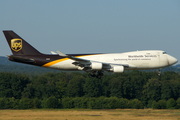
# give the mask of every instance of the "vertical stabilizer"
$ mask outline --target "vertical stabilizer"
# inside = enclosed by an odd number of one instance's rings
[[[6,38],[10,48],[14,56],[15,55],[41,55],[41,53],[33,47],[23,39],[14,32],[9,30],[7,31],[3,31],[4,34]]]

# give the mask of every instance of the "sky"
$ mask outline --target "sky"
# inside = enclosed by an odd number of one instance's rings
[[[44,53],[50,54],[50,51],[60,51],[66,54],[89,53],[118,53],[141,50],[162,50],[175,57],[180,61],[180,0],[28,0],[1,0],[0,3],[0,56],[4,56],[12,54],[4,36],[2,30],[12,30],[41,52]]]

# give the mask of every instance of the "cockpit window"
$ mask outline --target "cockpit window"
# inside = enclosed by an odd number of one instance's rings
[[[163,54],[168,54],[165,52],[163,52]]]

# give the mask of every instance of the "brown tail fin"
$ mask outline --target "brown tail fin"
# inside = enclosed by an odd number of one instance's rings
[[[3,31],[4,34],[6,38],[10,48],[14,56],[15,55],[41,55],[41,53],[33,47],[23,39],[14,32],[9,30],[7,31]]]

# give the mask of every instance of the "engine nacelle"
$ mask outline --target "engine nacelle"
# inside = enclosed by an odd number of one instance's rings
[[[123,73],[124,71],[124,66],[114,66],[111,71],[115,73]]]
[[[94,70],[102,70],[103,65],[101,64],[103,63],[98,63],[92,62],[91,65],[91,69]]]

